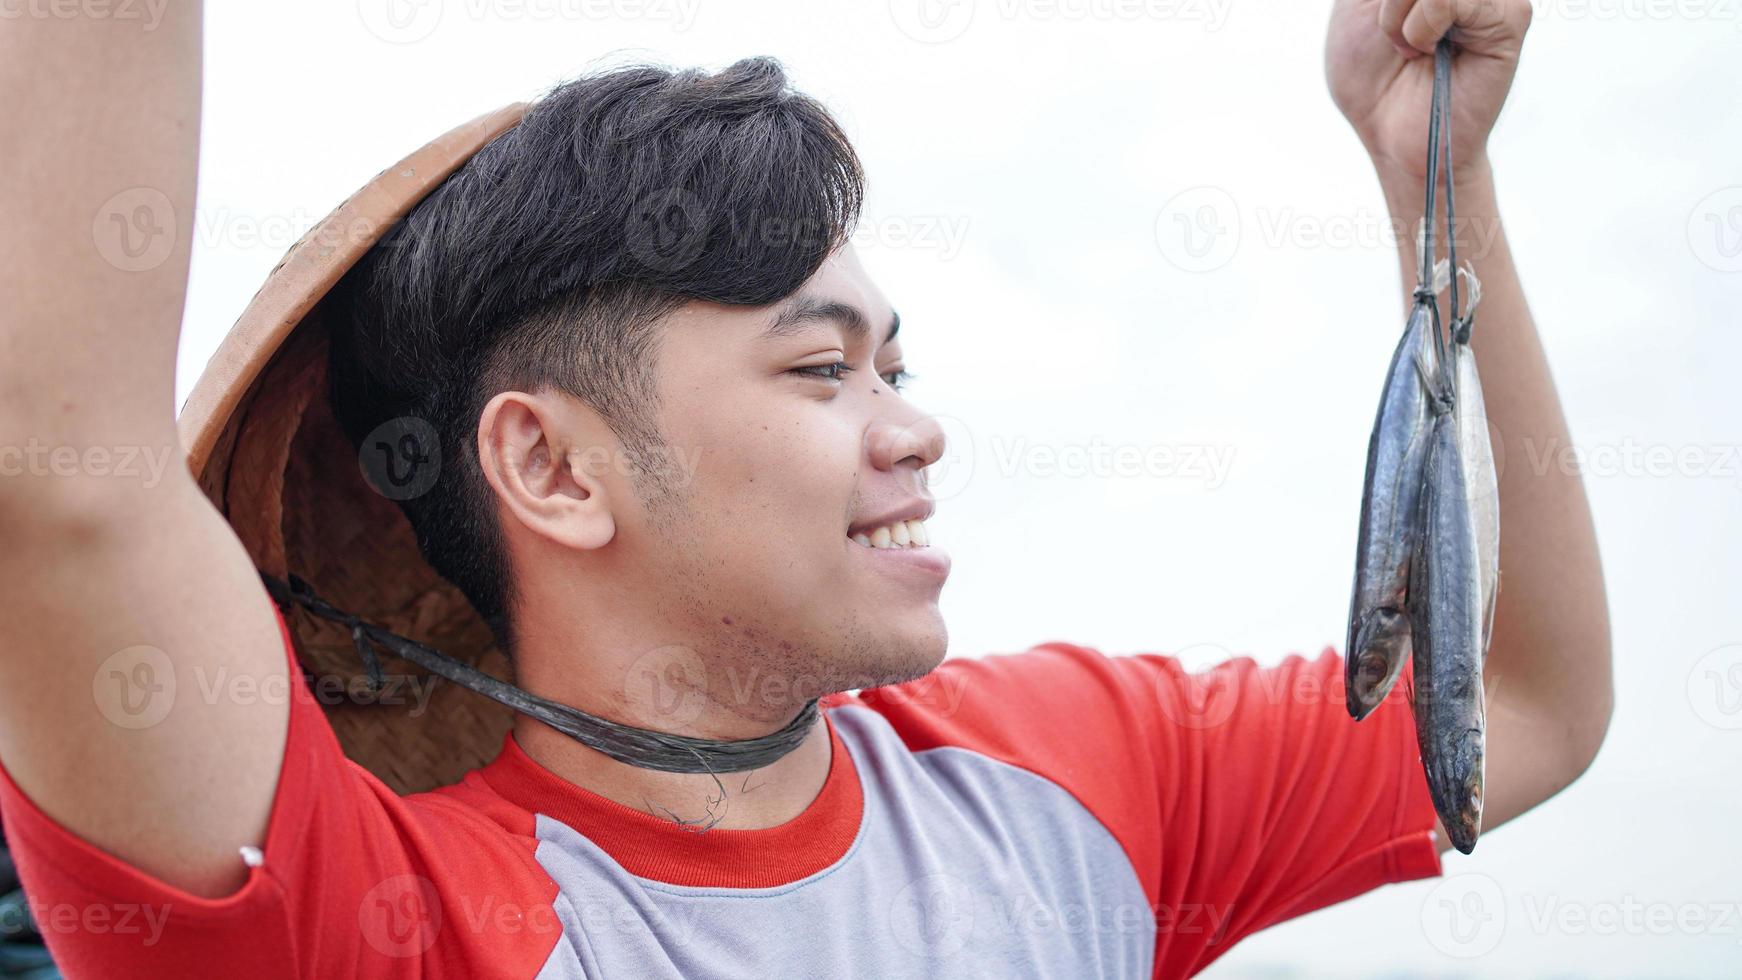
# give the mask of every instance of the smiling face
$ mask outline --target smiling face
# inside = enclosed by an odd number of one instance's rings
[[[922,471],[942,453],[943,439],[936,423],[906,401],[899,389],[906,368],[894,313],[849,246],[834,253],[798,294],[761,310],[692,303],[666,321],[659,364],[659,425],[670,448],[691,463],[690,485],[671,506],[654,505],[650,526],[658,543],[648,559],[670,577],[672,599],[699,624],[717,629],[723,646],[754,654],[796,682],[832,689],[887,683],[925,673],[943,657],[947,633],[937,603],[950,563],[941,548],[927,544],[923,521],[932,511]]]
[[[578,454],[609,439],[582,402],[549,392],[500,394],[485,412],[480,441],[500,499],[521,595],[515,617],[547,632],[559,629],[550,607],[580,605],[588,629],[615,629],[609,643],[632,652],[655,644],[682,645],[707,666],[712,699],[735,699],[732,715],[771,717],[825,692],[897,682],[927,673],[944,657],[947,632],[937,602],[950,566],[944,550],[931,544],[923,522],[933,512],[922,471],[943,453],[942,431],[899,393],[905,364],[894,312],[848,245],[834,252],[800,290],[766,308],[688,302],[660,322],[654,378],[663,480],[633,479],[612,466],[585,471]],[[550,664],[525,663],[526,670],[555,682]],[[547,465],[551,456],[570,459],[569,469]]]

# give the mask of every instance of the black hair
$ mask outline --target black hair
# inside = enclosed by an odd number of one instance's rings
[[[583,76],[554,87],[530,106],[521,122],[487,144],[396,224],[338,284],[327,302],[332,334],[329,400],[354,446],[382,426],[416,419],[439,441],[434,485],[400,501],[427,561],[465,594],[508,651],[513,647],[507,612],[514,589],[491,492],[478,463],[475,426],[484,405],[499,391],[548,386],[583,400],[604,417],[634,460],[662,444],[652,417],[659,320],[691,299],[761,307],[792,295],[850,235],[863,199],[863,170],[845,134],[819,102],[794,90],[777,60],[751,57],[716,73],[635,65]]]

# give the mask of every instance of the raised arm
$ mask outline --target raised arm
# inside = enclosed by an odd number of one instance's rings
[[[242,546],[193,483],[177,439],[173,410],[174,363],[190,256],[200,115],[202,4],[196,0],[169,0],[157,21],[88,6],[74,19],[30,13],[0,20],[0,122],[8,138],[0,169],[0,487],[0,762],[43,811],[81,837],[170,883],[208,897],[233,890],[246,876],[237,848],[261,843],[284,746],[288,710],[285,697],[225,697],[237,677],[283,692],[287,664],[269,604]]]
[[[1484,828],[1491,828],[1552,796],[1585,770],[1605,737],[1612,706],[1610,635],[1603,579],[1589,507],[1576,469],[1532,465],[1537,459],[1558,459],[1570,439],[1551,375],[1501,224],[1486,142],[1512,82],[1531,15],[1530,0],[1339,0],[1332,15],[1326,64],[1333,96],[1373,158],[1399,239],[1399,260],[1406,288],[1398,293],[1405,308],[1419,273],[1413,231],[1422,212],[1433,45],[1446,34],[1459,48],[1453,67],[1452,137],[1459,259],[1473,261],[1483,289],[1472,338],[1497,455],[1506,454],[1499,476],[1501,541],[1500,588],[1484,678],[1489,704]],[[1446,254],[1442,219],[1438,255]]]

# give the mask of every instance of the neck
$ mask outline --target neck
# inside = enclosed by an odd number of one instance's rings
[[[617,761],[531,718],[517,715],[514,738],[528,756],[559,777],[620,804],[699,829],[764,829],[785,823],[800,814],[819,794],[831,766],[832,750],[826,723],[820,717],[797,748],[766,767],[737,773],[670,773],[642,768]]]
[[[787,675],[790,664],[755,664],[757,652],[716,646],[674,616],[638,615],[631,608],[590,609],[586,600],[564,595],[528,605],[517,620],[516,681],[523,689],[617,724],[675,735],[720,741],[741,741],[768,735],[789,726],[816,692],[791,684],[746,684],[741,676]],[[757,769],[734,772],[672,773],[618,761],[533,718],[519,714],[515,722],[515,740],[529,757],[561,778],[625,806],[698,828],[759,829],[780,825],[800,814],[820,792],[831,766],[831,738],[820,716],[794,749]]]

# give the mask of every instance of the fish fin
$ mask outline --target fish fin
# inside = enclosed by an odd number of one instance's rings
[[[1413,361],[1422,387],[1431,402],[1441,401],[1438,382],[1433,366],[1428,363],[1426,354],[1419,346],[1413,353]]]
[[[1465,279],[1469,300],[1462,316],[1454,320],[1452,333],[1455,343],[1468,345],[1473,327],[1474,315],[1481,298],[1481,282],[1474,274],[1473,265],[1466,262],[1465,267],[1458,270],[1457,274]]]
[[[1463,277],[1468,296],[1468,303],[1464,312],[1464,319],[1468,320],[1472,318],[1482,296],[1482,290],[1481,283],[1474,270],[1473,263],[1466,261],[1463,268],[1459,269],[1457,274]]]
[[[1432,291],[1436,296],[1449,286],[1451,278],[1451,267],[1448,259],[1441,259],[1433,266]]]

